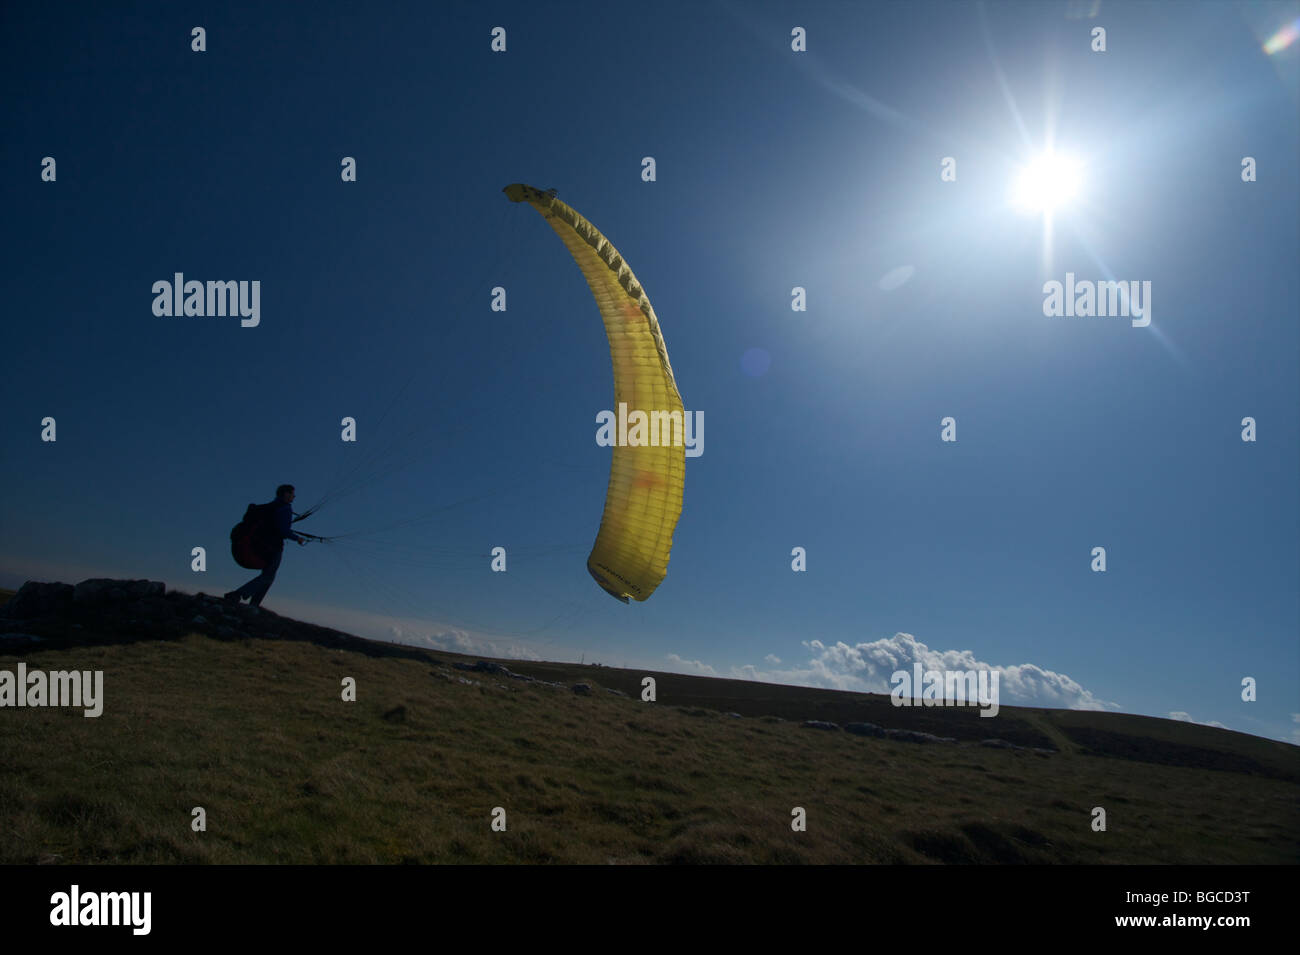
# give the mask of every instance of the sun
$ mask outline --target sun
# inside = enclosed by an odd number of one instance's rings
[[[1076,199],[1082,185],[1082,164],[1073,157],[1049,151],[1039,155],[1022,169],[1012,191],[1012,204],[1024,212],[1049,214]]]

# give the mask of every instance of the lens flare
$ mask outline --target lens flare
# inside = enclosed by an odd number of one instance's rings
[[[1273,55],[1293,45],[1300,36],[1300,18],[1297,18],[1280,29],[1276,33],[1263,43],[1262,48],[1266,54]]]

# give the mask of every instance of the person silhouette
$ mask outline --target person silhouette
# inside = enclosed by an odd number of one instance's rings
[[[251,606],[258,607],[273,583],[283,556],[283,540],[295,540],[302,547],[308,542],[291,529],[293,515],[291,505],[296,495],[293,485],[283,484],[277,488],[276,499],[267,505],[268,509],[273,506],[271,519],[264,524],[258,547],[267,555],[267,562],[260,574],[238,589],[224,594],[224,600],[239,602],[247,598]]]

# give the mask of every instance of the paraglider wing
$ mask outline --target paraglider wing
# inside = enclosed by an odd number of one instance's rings
[[[600,528],[586,566],[601,588],[622,601],[647,599],[666,576],[673,535],[682,508],[685,462],[683,440],[684,412],[657,317],[642,287],[615,248],[591,223],[550,192],[515,183],[502,190],[513,202],[527,202],[543,216],[564,243],[584,275],[599,308],[610,345],[614,379],[614,414],[625,404],[629,416],[639,410],[657,425],[657,443],[634,446],[619,442],[613,449],[610,476]],[[651,433],[648,424],[643,435],[648,440]]]

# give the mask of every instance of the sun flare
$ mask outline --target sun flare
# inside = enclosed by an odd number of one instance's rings
[[[1012,192],[1012,204],[1026,212],[1047,214],[1067,204],[1077,197],[1082,184],[1082,164],[1072,157],[1046,151],[1022,169]]]

